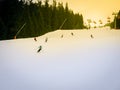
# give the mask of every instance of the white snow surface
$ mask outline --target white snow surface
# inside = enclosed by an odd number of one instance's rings
[[[36,42],[35,43],[34,38],[18,39],[10,40],[6,40],[0,41],[0,90],[120,90],[120,30],[97,29],[93,29],[89,30],[59,30],[45,34],[45,35],[38,37]],[[38,53],[37,54],[37,49],[38,51],[40,45],[42,46],[42,50]],[[48,38],[48,42],[45,42],[46,38]],[[91,38],[91,34],[92,34],[94,38]],[[70,34],[73,33],[73,36]],[[61,37],[63,34],[63,38]]]

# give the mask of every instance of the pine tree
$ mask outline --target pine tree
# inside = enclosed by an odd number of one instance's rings
[[[14,28],[15,25],[17,20],[17,17],[20,15],[22,6],[22,1],[14,0],[10,1],[12,0],[4,0],[0,2],[0,14],[1,12],[0,17],[0,26],[1,24],[0,30],[1,28],[0,32],[1,36],[0,34],[0,39],[9,39],[13,38],[13,37],[15,34],[16,30]]]
[[[116,28],[119,29],[120,29],[120,12],[119,10],[116,20]]]
[[[59,1],[57,4],[56,0],[53,0],[53,4],[51,5],[49,4],[49,0],[45,0],[44,5],[41,0],[36,0],[39,2],[37,3],[33,3],[33,0],[13,0],[12,2],[9,0],[5,0],[4,2],[0,2],[0,13],[1,11],[0,18],[0,39],[8,39],[13,38],[16,34],[21,28],[24,24],[24,28],[17,34],[17,38],[35,37],[38,36],[45,34],[45,33],[53,31],[59,29],[78,29],[83,28],[83,16],[79,14],[74,14],[72,10],[69,9],[68,4],[67,2],[64,8],[62,1],[61,4]]]

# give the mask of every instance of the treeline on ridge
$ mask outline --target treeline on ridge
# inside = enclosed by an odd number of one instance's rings
[[[26,0],[2,0],[4,1],[0,1],[0,40],[7,39],[13,39],[16,34],[17,38],[21,38],[34,37],[42,35],[48,32],[50,32],[59,29],[80,29],[84,28],[83,22],[83,18],[82,14],[76,13],[69,9],[68,4],[67,2],[65,6],[62,4],[64,3],[56,2],[56,0],[53,0],[53,3],[51,4],[49,4],[49,0],[46,0],[43,2],[40,0],[36,3],[32,3],[34,2],[31,0],[29,0],[27,3]]]

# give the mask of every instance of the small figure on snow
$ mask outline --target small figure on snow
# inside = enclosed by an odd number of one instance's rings
[[[92,34],[91,33],[91,38],[94,38]]]
[[[40,46],[37,52],[39,53],[42,49],[42,46]]]
[[[61,38],[63,38],[63,35],[61,35]]]
[[[71,33],[72,36],[75,34]]]
[[[16,36],[14,36],[14,39],[16,39]]]
[[[46,43],[48,40],[48,38],[46,38],[45,41]]]
[[[36,37],[34,37],[34,40],[37,41]]]

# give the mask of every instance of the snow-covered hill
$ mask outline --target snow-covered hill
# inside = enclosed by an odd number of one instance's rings
[[[35,38],[38,40],[34,42],[34,38],[20,39],[19,39],[0,41],[0,90],[120,90],[120,31],[118,30],[98,29],[95,29],[91,30],[56,30],[58,31],[48,33],[42,36]],[[39,53],[37,52],[40,46],[42,46],[42,50]]]

